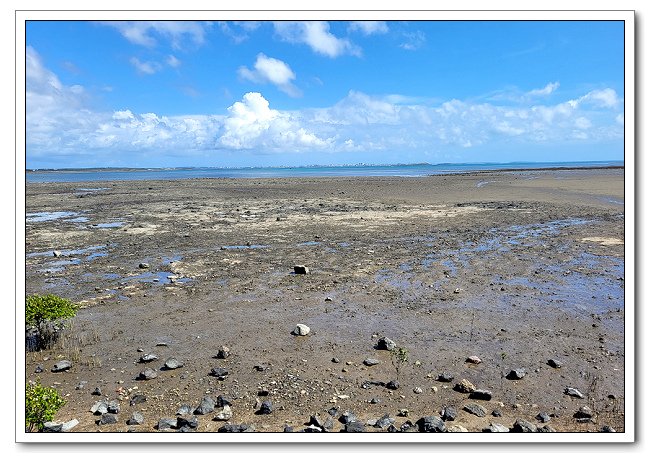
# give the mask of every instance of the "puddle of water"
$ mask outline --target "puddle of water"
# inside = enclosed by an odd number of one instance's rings
[[[350,245],[350,243],[346,242],[342,242],[337,244],[341,247],[349,247]]]
[[[413,268],[410,264],[404,263],[400,265],[399,268],[404,271],[412,271],[413,269]]]
[[[308,242],[300,243],[296,246],[312,246],[319,245],[322,243],[315,241],[310,241]]]
[[[101,276],[105,279],[112,280],[117,279],[121,277],[121,275],[114,273],[106,273]]]
[[[175,256],[163,258],[163,262],[162,260],[163,265],[169,265],[174,262],[177,262],[182,260],[182,256],[180,255],[173,255]]]
[[[86,217],[82,216],[71,219],[68,219],[64,220],[65,222],[76,223],[84,223],[89,221],[90,220]]]
[[[85,261],[92,261],[100,257],[104,257],[108,255],[108,253],[102,252],[96,252],[98,253],[93,253],[86,257]]]
[[[81,249],[65,250],[61,250],[61,256],[68,257],[68,256],[81,255],[91,253],[94,251],[103,250],[106,246],[104,245],[99,245]],[[35,252],[26,254],[27,259],[28,258],[32,257],[49,256],[53,257],[53,251],[46,251],[42,252]],[[60,264],[62,261],[57,262]],[[107,255],[106,253],[102,255]]]
[[[58,211],[56,212],[46,212],[26,213],[26,222],[41,222],[57,220],[69,217],[74,217],[79,215],[78,213],[70,211]]]
[[[124,225],[124,222],[112,222],[108,223],[103,223],[97,224],[92,227],[97,228],[104,228],[102,229],[109,228],[116,228],[120,227]]]
[[[139,275],[136,275],[123,278],[120,280],[124,282],[131,281],[137,281],[145,283],[153,283],[158,285],[162,285],[173,282],[184,283],[192,280],[189,278],[179,278],[176,274],[169,272],[146,272]]]

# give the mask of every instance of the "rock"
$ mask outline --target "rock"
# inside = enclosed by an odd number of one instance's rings
[[[385,387],[388,389],[393,390],[397,390],[399,387],[399,382],[396,380],[392,380],[388,382]]]
[[[56,250],[54,251],[53,252],[53,256],[57,258],[61,256],[63,254],[60,251]]]
[[[523,369],[519,369],[511,370],[506,376],[506,378],[510,380],[519,380],[523,378],[526,374],[526,373],[525,369],[521,368]]]
[[[408,417],[409,415],[409,410],[407,409],[399,409],[397,415],[399,417]]]
[[[110,413],[117,414],[120,410],[120,406],[118,401],[117,400],[113,400],[108,403],[107,407],[107,411]]]
[[[488,390],[482,389],[476,389],[470,393],[469,398],[472,399],[490,401],[492,397],[492,392]]]
[[[133,413],[127,422],[128,425],[140,425],[144,423],[144,417],[142,413],[135,411],[137,412],[133,412]]]
[[[356,416],[353,412],[349,411],[345,411],[339,418],[339,422],[343,424],[347,424],[358,420]]]
[[[117,423],[117,419],[114,414],[110,414],[106,413],[101,416],[101,417],[97,422],[98,425],[102,425],[113,424]]]
[[[141,263],[137,266],[141,269],[146,269],[150,267],[151,266],[147,263],[143,263],[145,262]]]
[[[378,340],[376,347],[376,349],[381,350],[386,350],[391,351],[397,347],[396,343],[392,340],[391,339],[386,337],[383,337]]]
[[[334,417],[338,414],[339,408],[337,407],[333,407],[328,410],[328,414],[333,417]]]
[[[479,364],[483,361],[477,356],[470,356],[464,361],[467,363],[475,364]]]
[[[222,395],[220,395],[217,397],[216,404],[217,406],[223,408],[223,407],[232,405],[231,401],[229,399]]]
[[[72,366],[72,362],[68,360],[62,360],[54,364],[53,368],[50,370],[53,372],[60,372],[69,370]]]
[[[184,428],[196,429],[198,426],[198,418],[193,415],[189,414],[187,415],[183,415],[176,418],[177,422],[175,426],[181,429]]]
[[[555,429],[548,425],[546,425],[540,428],[538,426],[538,432],[557,432]]]
[[[339,359],[335,357],[331,359],[332,363],[340,363],[340,359]]]
[[[457,415],[457,412],[455,408],[451,406],[447,406],[442,409],[441,417],[443,421],[454,421]]]
[[[210,375],[215,377],[220,380],[224,380],[225,378],[229,373],[227,369],[223,368],[215,368],[211,369]]]
[[[522,419],[519,419],[514,422],[512,429],[512,432],[520,432],[518,433],[526,432],[530,433],[531,432],[537,432],[537,427],[533,424],[527,421]]]
[[[130,400],[129,404],[132,406],[142,403],[146,402],[146,396],[145,396],[141,394],[135,394]]]
[[[452,425],[451,427],[447,428],[447,432],[462,432],[466,433],[469,432],[466,428],[461,425]]]
[[[93,414],[98,415],[102,415],[108,413],[108,403],[104,400],[100,401],[98,401],[94,403],[90,410]]]
[[[273,406],[271,401],[266,400],[261,403],[260,408],[257,413],[257,414],[262,415],[266,415],[271,414],[273,410]]]
[[[182,404],[178,409],[177,408],[176,415],[183,415],[192,414],[193,412],[193,410],[191,406],[186,404]]]
[[[433,416],[427,416],[419,419],[416,423],[419,429],[419,432],[445,432],[446,428],[445,423],[439,417]]]
[[[365,426],[362,422],[358,421],[353,421],[345,424],[344,432],[366,432],[365,427]]]
[[[554,368],[560,368],[564,365],[563,364],[560,360],[554,359],[549,359],[547,362],[547,364]]]
[[[296,265],[295,267],[294,265],[294,270],[295,274],[308,274],[310,273],[310,269],[307,267],[303,265]]]
[[[295,328],[292,333],[295,335],[301,336],[305,336],[309,334],[310,330],[310,329],[307,325],[301,324],[297,324]]]
[[[368,402],[371,404],[378,404],[382,401],[378,398],[373,398]]]
[[[75,385],[75,390],[80,390],[84,389],[84,388],[87,383],[87,381],[80,381],[76,387]]]
[[[491,415],[495,417],[501,417],[502,415],[500,411],[496,409],[492,411]]]
[[[578,389],[570,387],[566,387],[564,391],[564,394],[582,399],[584,398],[584,396]]]
[[[293,431],[293,427],[292,427],[287,424],[285,424],[283,430],[283,432],[288,433],[292,433]]]
[[[490,425],[482,430],[482,432],[489,432],[493,433],[502,432],[510,432],[509,428],[503,425],[496,423],[490,423]]]
[[[373,366],[379,364],[380,362],[379,360],[372,358],[366,358],[363,362],[364,365],[369,366]]]
[[[167,430],[169,429],[176,428],[177,426],[177,419],[175,418],[161,418],[158,422],[157,426],[156,426],[159,431]]]
[[[156,378],[158,375],[156,371],[150,368],[148,368],[139,373],[138,379],[141,380],[150,380]]]
[[[551,418],[548,414],[544,412],[540,412],[535,418],[539,421],[543,423],[546,423],[551,420]]]
[[[475,403],[469,403],[469,404],[464,405],[463,410],[469,413],[479,417],[485,417],[487,414],[487,410],[481,406]]]
[[[419,394],[423,393],[423,390],[419,387],[415,387],[413,390],[413,391],[415,394]]]
[[[204,415],[213,412],[215,408],[215,403],[212,398],[208,396],[204,396],[199,404],[194,411],[194,415]]]
[[[218,351],[216,357],[218,359],[226,359],[230,354],[230,349],[226,346],[221,346]]]
[[[171,370],[183,367],[184,363],[180,361],[173,357],[171,357],[166,360],[164,367]]]
[[[615,433],[616,431],[615,429],[608,425],[604,425],[606,426],[603,426],[600,432],[609,433]]]
[[[476,390],[476,388],[472,383],[465,379],[463,379],[453,387],[454,390],[458,392],[465,393],[470,393]]]
[[[381,417],[381,418],[377,420],[374,426],[378,428],[383,428],[382,429],[387,427],[395,422],[395,419],[390,417],[387,413]]]
[[[243,424],[227,424],[218,429],[218,432],[233,433],[254,432],[255,428],[251,425]]]
[[[140,357],[139,362],[142,363],[147,363],[158,359],[158,358],[155,354],[149,353],[150,354],[146,354]]]
[[[330,297],[325,297],[325,302],[331,302],[332,300],[332,298]]]
[[[582,406],[573,414],[574,418],[579,418],[577,419],[584,418],[591,418],[593,417],[593,413],[591,409],[587,406]]]
[[[231,419],[233,415],[233,413],[229,405],[225,405],[219,413],[218,412],[214,419],[216,421],[227,421]]]
[[[92,395],[101,396],[102,394],[101,388],[97,386],[91,394]]]
[[[446,373],[442,373],[438,375],[437,380],[441,382],[449,382],[453,381],[454,377],[453,375]]]
[[[35,369],[35,373],[42,373],[44,370],[44,366],[41,364],[39,364]]]
[[[44,427],[42,432],[68,432],[80,422],[76,419],[71,420],[66,422],[45,422]]]

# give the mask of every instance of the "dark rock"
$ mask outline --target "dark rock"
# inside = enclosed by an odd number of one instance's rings
[[[273,407],[272,402],[267,400],[268,401],[263,401],[260,406],[260,408],[257,414],[262,415],[267,415],[272,413],[273,409]]]
[[[492,392],[488,390],[480,389],[476,389],[470,393],[469,398],[472,399],[490,401],[492,397]]]
[[[334,357],[331,361],[334,363],[340,363],[340,360],[338,358]]]
[[[439,417],[433,416],[427,416],[419,419],[416,423],[419,429],[419,432],[445,432],[446,428],[445,423]]]
[[[414,425],[411,421],[408,420],[400,426],[400,432],[416,432],[418,431],[418,427]]]
[[[578,409],[579,410],[574,413],[574,418],[591,418],[593,417],[593,413],[591,409],[587,406],[583,406]]]
[[[185,425],[178,428],[177,432],[183,433],[192,432],[196,432],[196,428],[193,428],[187,425]]]
[[[176,427],[180,428],[184,427],[188,427],[192,429],[196,429],[198,426],[198,419],[196,416],[192,415],[183,415],[176,418],[177,422]]]
[[[399,428],[395,427],[392,423],[387,429],[387,432],[395,433],[396,432],[401,432]]]
[[[265,371],[269,369],[269,366],[261,364],[258,364],[253,367],[256,371],[261,372]]]
[[[50,370],[53,372],[60,372],[69,370],[72,366],[72,362],[68,360],[62,360],[54,364],[53,368]]]
[[[496,423],[490,423],[490,425],[482,430],[482,432],[489,432],[493,433],[502,432],[510,432],[509,428],[503,425]]]
[[[151,266],[147,263],[143,263],[145,262],[141,263],[137,266],[141,269],[146,269],[150,267]]]
[[[217,398],[216,403],[217,406],[222,408],[226,406],[226,405],[231,406],[232,404],[230,400],[224,396],[223,395],[219,395]]]
[[[357,417],[356,416],[353,412],[349,411],[344,411],[339,418],[339,422],[343,423],[341,424],[346,424],[357,421]]]
[[[148,368],[141,372],[140,373],[137,379],[142,380],[150,380],[156,378],[158,375],[156,371],[150,368]]]
[[[310,425],[300,431],[306,433],[319,433],[323,432],[323,429],[314,425]]]
[[[612,433],[616,432],[616,430],[610,426],[608,425],[606,425],[602,427],[601,432],[608,433]]]
[[[334,417],[338,414],[339,410],[339,408],[337,407],[333,407],[328,410],[328,414],[333,417]]]
[[[185,405],[181,405],[176,412],[176,415],[187,415],[193,413],[193,409],[190,405],[184,404]]]
[[[537,427],[533,424],[523,419],[519,419],[515,421],[512,427],[512,432],[523,433],[528,433],[537,432]]]
[[[120,406],[118,401],[117,400],[113,400],[108,403],[107,408],[108,413],[112,413],[115,414],[119,413],[120,409]]]
[[[98,425],[102,425],[113,424],[117,423],[117,419],[115,415],[106,413],[101,416],[101,417],[97,422]]]
[[[198,407],[194,411],[194,415],[204,415],[213,412],[215,408],[215,403],[212,398],[208,396],[204,396],[201,401]]]
[[[548,425],[544,425],[542,428],[538,427],[538,432],[542,433],[545,432],[557,432],[555,429]]]
[[[380,363],[379,360],[372,358],[368,358],[363,361],[364,365],[368,366],[372,366],[376,365]]]
[[[492,411],[491,415],[495,417],[501,417],[502,415],[500,410],[499,410],[496,409]]]
[[[536,417],[536,419],[543,423],[546,423],[551,420],[551,418],[548,414],[544,412],[540,412]]]
[[[381,381],[364,381],[361,385],[362,388],[364,389],[368,389],[372,386],[375,386],[386,387],[386,383]]]
[[[578,389],[570,387],[566,387],[564,391],[564,394],[582,399],[584,398],[584,396]]]
[[[320,416],[318,415],[311,415],[308,424],[309,425],[318,426],[316,427],[323,428],[324,426],[324,422]]]
[[[437,380],[441,382],[449,382],[453,381],[454,377],[453,375],[446,373],[441,373],[440,375],[439,373]]]
[[[41,364],[39,364],[35,369],[35,373],[42,373],[44,370],[44,366]]]
[[[386,350],[391,351],[397,347],[396,343],[390,339],[386,337],[383,337],[378,340],[376,347],[376,349],[381,350]]]
[[[395,419],[390,417],[388,414],[384,414],[381,418],[377,420],[374,426],[374,427],[378,428],[382,428],[382,429],[387,427],[395,422]]]
[[[457,415],[457,412],[455,408],[450,406],[448,406],[443,408],[441,415],[442,420],[445,421],[454,421]]]
[[[146,402],[146,396],[145,396],[141,394],[135,394],[130,400],[130,406],[134,406],[134,405]]]
[[[352,432],[366,432],[365,427],[365,426],[362,422],[358,421],[352,421],[345,424],[345,426],[344,431],[349,433]]]
[[[263,397],[270,395],[268,390],[259,390],[258,392],[258,396]]]
[[[547,364],[554,368],[560,368],[564,365],[563,364],[560,360],[554,359],[549,359],[547,362]]]
[[[167,430],[169,429],[176,428],[177,426],[177,419],[175,418],[161,418],[158,422],[157,426],[156,426],[159,431]]]
[[[478,404],[472,403],[471,403],[464,405],[463,410],[471,414],[475,415],[479,417],[483,417],[487,415],[487,410]]]
[[[144,423],[144,417],[142,413],[135,411],[132,415],[127,422],[128,425],[140,425]]]
[[[372,404],[378,404],[382,401],[378,398],[373,397],[373,398],[370,399],[369,403]]]
[[[54,251],[53,252],[53,256],[57,258],[61,256],[63,254],[60,251],[56,250]]]
[[[140,357],[139,362],[142,363],[147,363],[158,359],[158,357],[154,354],[148,353],[150,354],[146,354]]]
[[[166,360],[164,367],[170,370],[181,368],[184,364],[180,361],[175,358],[171,357]]]
[[[230,356],[230,349],[226,346],[221,346],[218,351],[216,357],[218,359],[225,359]]]
[[[225,378],[229,373],[227,369],[223,368],[212,368],[210,372],[210,375],[215,377],[220,380],[224,380]]]
[[[297,274],[308,274],[310,273],[310,269],[307,267],[303,265],[297,265],[295,266],[294,267],[294,272]]]
[[[526,373],[525,369],[521,368],[523,369],[519,369],[511,370],[506,376],[506,378],[510,380],[519,380],[523,378],[526,374]]]
[[[256,430],[252,425],[242,424],[227,424],[218,429],[218,432],[232,433],[253,432]]]
[[[92,395],[101,396],[102,394],[101,388],[97,386],[91,394]]]
[[[399,417],[405,417],[409,416],[409,412],[410,413],[408,409],[399,409],[397,415]]]
[[[391,380],[386,384],[386,388],[392,390],[397,390],[399,387],[399,382],[396,380]]]

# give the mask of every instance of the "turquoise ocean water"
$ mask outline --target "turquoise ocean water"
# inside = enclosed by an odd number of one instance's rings
[[[488,170],[513,169],[524,169],[623,166],[623,161],[585,161],[581,162],[542,163],[524,162],[503,163],[437,164],[377,165],[282,167],[221,168],[205,167],[153,168],[147,169],[84,169],[30,170],[26,172],[26,183],[55,182],[83,182],[133,180],[152,180],[206,178],[276,178],[299,177],[318,177],[391,176],[416,177]]]

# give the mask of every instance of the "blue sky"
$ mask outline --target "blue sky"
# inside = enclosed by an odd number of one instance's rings
[[[100,167],[259,166],[369,163],[623,160],[623,21],[412,21],[206,22],[177,21],[137,22],[31,21],[26,24],[26,168]]]

